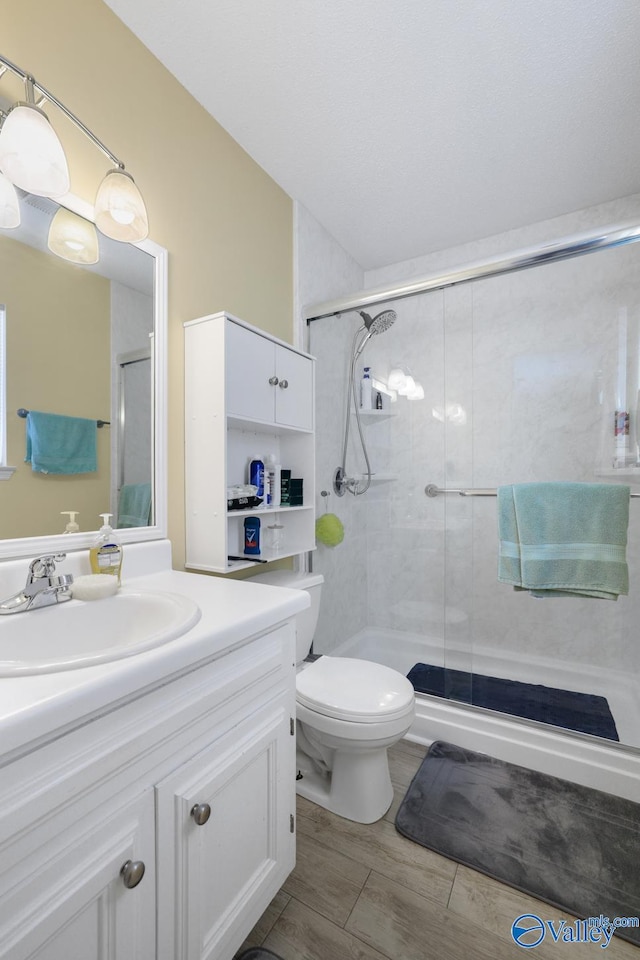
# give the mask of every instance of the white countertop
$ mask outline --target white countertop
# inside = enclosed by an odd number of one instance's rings
[[[208,660],[289,618],[310,605],[309,595],[301,591],[189,573],[167,569],[127,579],[126,584],[135,589],[172,592],[189,597],[197,603],[201,611],[200,620],[185,634],[157,648],[109,663],[47,674],[0,679],[0,764],[18,756],[27,748],[56,737],[66,729],[87,721],[193,667]],[[56,606],[46,610],[51,617],[56,617]],[[4,618],[0,618],[0,645]],[[30,617],[28,612],[12,616]],[[101,600],[94,601],[97,613]]]

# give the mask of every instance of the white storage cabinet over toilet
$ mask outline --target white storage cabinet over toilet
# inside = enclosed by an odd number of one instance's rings
[[[244,554],[244,518],[249,515],[261,518],[261,560],[274,560],[315,549],[314,430],[314,358],[223,311],[185,323],[185,477],[186,499],[186,568],[223,573],[252,566],[252,559],[229,560]],[[227,487],[247,482],[247,465],[256,454],[263,459],[270,454],[294,478],[303,479],[303,505],[270,507],[265,503],[251,510],[227,510]],[[268,526],[281,525],[282,543],[275,549],[269,548]]]

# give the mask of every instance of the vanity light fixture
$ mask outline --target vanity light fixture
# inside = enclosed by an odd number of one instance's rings
[[[90,264],[97,263],[99,258],[98,241],[95,225],[91,222],[61,206],[55,214],[51,222],[48,237],[48,248],[55,254],[69,261],[82,264]]]
[[[394,367],[390,372],[388,378],[388,387],[393,390],[399,390],[404,385],[406,377],[404,370],[400,367]]]
[[[0,55],[1,72],[9,70],[22,79],[25,85],[26,101],[19,101],[4,115],[0,133],[0,170],[11,183],[32,194],[54,198],[62,196],[69,191],[70,184],[67,164],[63,148],[40,104],[45,101],[51,102],[89,138],[114,166],[107,173],[98,190],[95,203],[96,224],[103,234],[113,239],[129,242],[141,241],[148,236],[148,217],[143,199],[130,174],[124,170],[124,165],[87,126],[66,107],[62,102],[27,73]],[[43,98],[36,104],[35,91]]]
[[[10,229],[19,226],[21,221],[18,196],[14,185],[0,172],[0,228]]]

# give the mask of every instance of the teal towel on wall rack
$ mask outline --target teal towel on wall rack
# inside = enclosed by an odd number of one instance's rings
[[[25,462],[31,462],[33,471],[45,474],[58,474],[66,475],[97,472],[97,463],[96,420],[63,416],[59,415],[30,411],[26,419],[26,451]]]

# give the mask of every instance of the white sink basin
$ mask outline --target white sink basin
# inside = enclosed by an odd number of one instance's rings
[[[91,601],[72,600],[40,609],[0,617],[0,677],[32,675],[70,670],[125,658],[164,644],[186,633],[200,618],[201,612],[196,603],[188,598],[174,593],[143,591],[124,588],[112,597]]]

